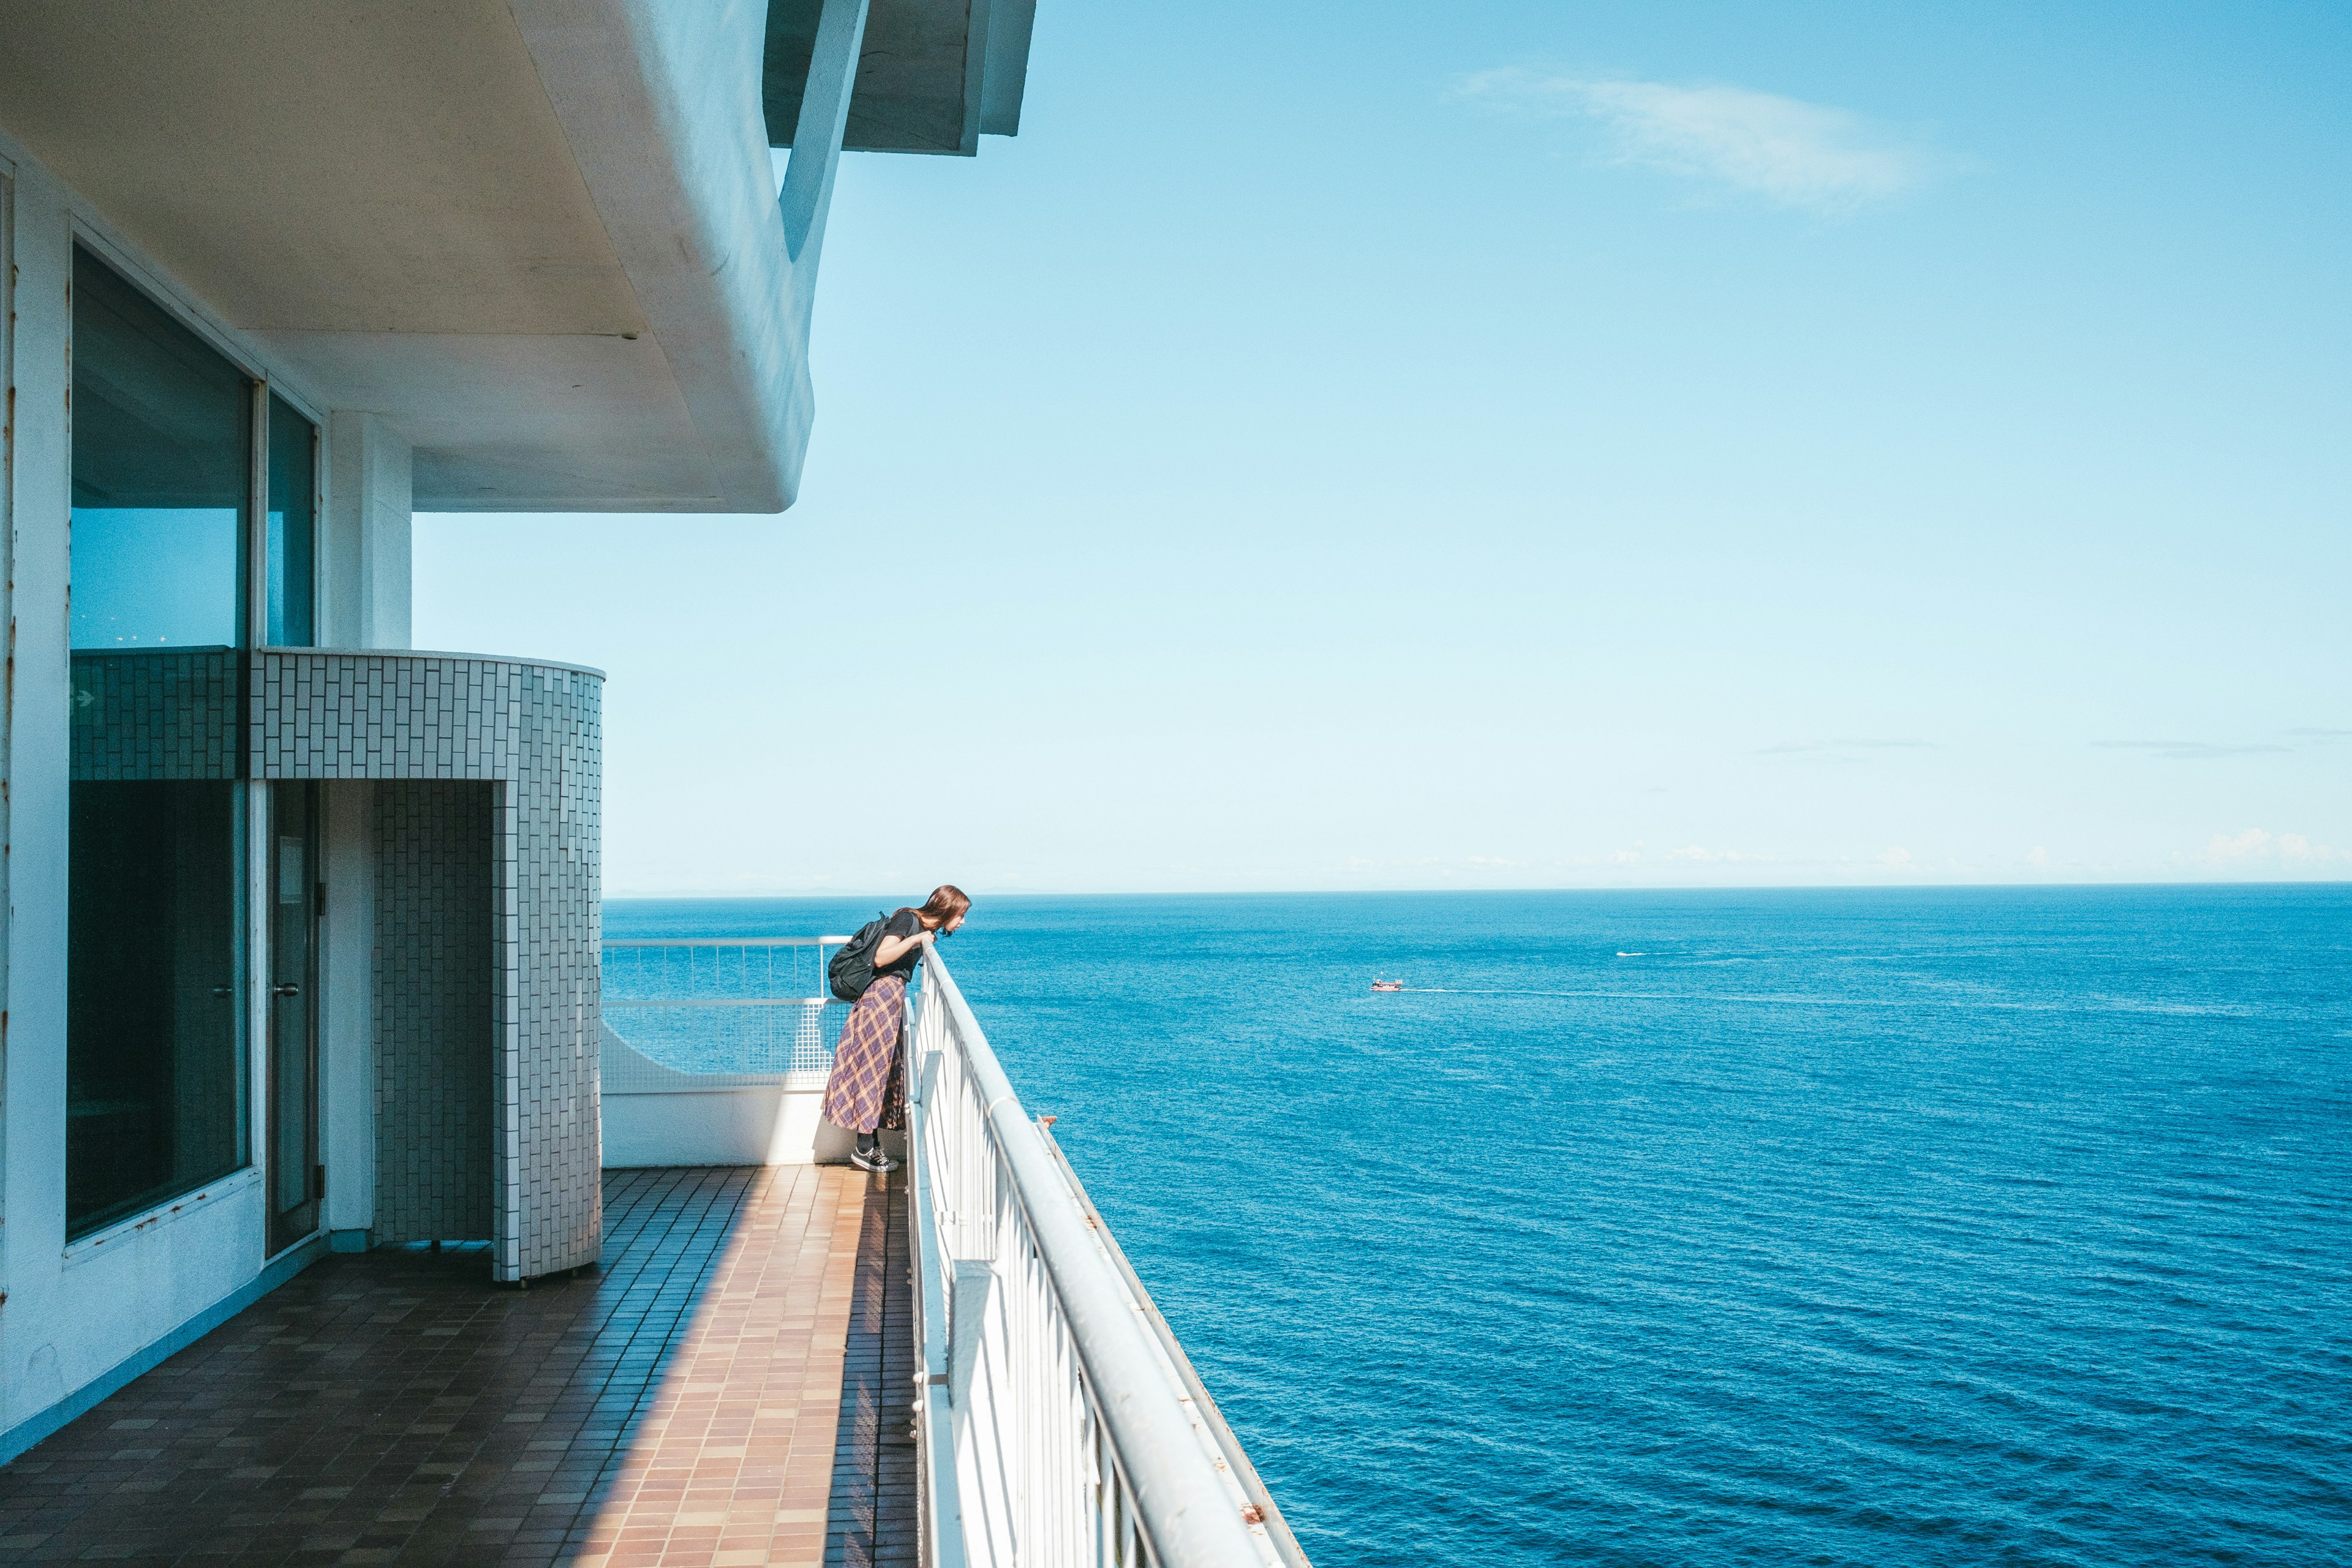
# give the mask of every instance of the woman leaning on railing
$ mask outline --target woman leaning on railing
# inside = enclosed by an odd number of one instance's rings
[[[906,1127],[905,1067],[901,1047],[906,993],[926,935],[943,936],[961,927],[971,902],[956,886],[941,885],[920,908],[903,908],[861,929],[835,955],[828,969],[834,994],[856,1003],[841,1034],[821,1107],[824,1119],[856,1134],[852,1163],[869,1172],[890,1172],[898,1164],[881,1149],[877,1131]]]

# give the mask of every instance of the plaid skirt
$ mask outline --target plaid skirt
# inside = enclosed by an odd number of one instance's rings
[[[877,978],[854,1006],[841,1034],[821,1107],[824,1120],[859,1133],[906,1126],[906,1101],[901,1037],[907,983],[904,976],[887,975]]]

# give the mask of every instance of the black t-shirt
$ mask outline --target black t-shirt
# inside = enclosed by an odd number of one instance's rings
[[[902,938],[914,936],[925,930],[915,908],[901,908],[889,917],[884,928],[884,937]],[[909,948],[897,962],[887,965],[877,964],[876,977],[895,974],[910,979],[921,954],[919,945]]]

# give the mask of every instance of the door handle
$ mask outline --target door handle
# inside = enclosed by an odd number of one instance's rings
[[[233,987],[228,985],[217,985],[211,988],[211,994],[216,998],[226,998],[233,995]]]
[[[271,987],[272,994],[282,997],[292,997],[300,995],[300,987],[298,983],[278,983]]]

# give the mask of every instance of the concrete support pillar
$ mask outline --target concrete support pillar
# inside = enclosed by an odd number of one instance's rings
[[[793,318],[805,342],[824,237],[867,16],[868,0],[824,0],[785,179],[778,198],[790,261]]]
[[[322,1152],[329,1171],[323,1223],[338,1250],[363,1250],[376,1224],[374,918],[377,868],[371,827],[374,785],[363,781],[336,781],[325,786],[322,846],[327,897],[320,968]],[[337,647],[406,649],[412,643],[413,452],[409,442],[383,416],[341,409],[329,416],[327,500],[321,542],[320,645]]]
[[[331,415],[328,437],[329,479],[321,578],[325,590],[320,644],[326,647],[408,648],[412,638],[412,576],[413,454],[409,442],[380,415],[339,409]]]

